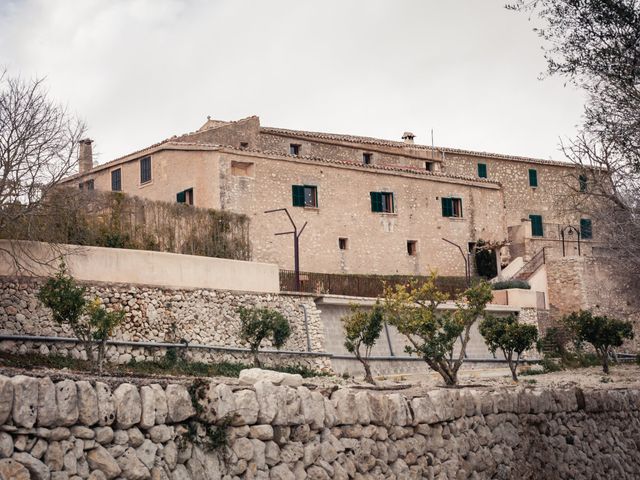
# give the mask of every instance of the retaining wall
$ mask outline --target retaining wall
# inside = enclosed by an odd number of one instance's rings
[[[134,385],[109,379],[52,381],[49,377],[35,378],[20,375],[0,378],[0,478],[56,480],[84,478],[169,479],[179,480],[262,479],[436,478],[440,479],[529,478],[579,479],[594,478],[636,479],[640,473],[640,390],[550,390],[514,388],[495,390],[438,389],[413,395],[347,389],[331,390],[304,386],[277,386],[263,379],[252,385],[215,383]]]

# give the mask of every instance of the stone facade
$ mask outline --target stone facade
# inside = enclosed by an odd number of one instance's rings
[[[199,131],[172,138],[148,148],[97,167],[83,175],[70,178],[67,183],[74,186],[93,178],[97,189],[111,190],[111,171],[122,169],[122,189],[125,193],[174,202],[179,192],[193,188],[193,205],[244,213],[251,217],[253,260],[276,263],[283,269],[294,268],[291,236],[273,236],[291,228],[283,213],[266,215],[267,209],[288,208],[297,224],[309,223],[301,239],[301,266],[302,270],[329,273],[398,274],[427,274],[434,268],[442,275],[464,275],[464,264],[457,249],[441,239],[446,238],[467,249],[469,243],[480,239],[498,241],[510,238],[510,227],[520,227],[530,214],[542,215],[544,223],[550,225],[578,221],[563,215],[557,205],[572,180],[573,168],[565,163],[502,155],[429,147],[408,142],[395,142],[369,138],[261,127],[257,116],[235,122],[208,121]],[[292,185],[307,185],[317,188],[317,205],[294,208],[292,202]],[[393,193],[394,213],[372,212],[370,192]],[[443,197],[461,198],[462,217],[443,217]],[[151,155],[152,181],[140,184],[139,160]],[[529,187],[529,168],[538,171],[538,187]],[[478,178],[478,163],[487,164],[487,178]],[[512,240],[512,258],[521,244]],[[410,250],[406,242],[417,242],[415,250]],[[370,155],[365,165],[363,154]],[[292,144],[298,151],[292,156]],[[341,248],[339,238],[345,239]]]
[[[228,480],[235,479],[419,479],[549,478],[566,479],[606,478],[635,479],[640,469],[636,442],[640,432],[640,390],[556,390],[509,388],[497,390],[438,389],[412,396],[342,388],[332,393],[291,382],[281,387],[263,379],[251,384],[223,384],[215,381],[187,384],[130,383],[77,380],[52,381],[49,377],[0,376],[0,477],[17,480],[118,479]]]

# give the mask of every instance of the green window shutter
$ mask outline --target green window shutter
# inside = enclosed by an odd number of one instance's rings
[[[483,163],[478,163],[478,177],[481,178],[487,178],[487,165]]]
[[[591,219],[581,219],[580,222],[580,230],[581,238],[584,239],[592,239],[592,223]]]
[[[587,190],[587,176],[583,174],[582,173],[579,177],[580,192],[586,192]]]
[[[453,215],[453,200],[450,198],[444,198],[444,197],[440,200],[442,200],[442,216],[445,217],[452,217]]]
[[[531,221],[532,232],[532,236],[540,237],[544,236],[544,232],[543,228],[542,217],[541,215],[529,215],[529,217]]]
[[[176,198],[177,203],[186,203],[186,192],[184,191],[177,193]]]
[[[538,187],[537,170],[533,169],[529,169],[529,183],[531,187]]]
[[[374,212],[382,212],[383,210],[382,198],[382,194],[379,192],[370,192],[371,200],[371,211]]]
[[[292,200],[293,206],[301,207],[305,207],[305,197],[304,186],[298,185],[292,185]]]

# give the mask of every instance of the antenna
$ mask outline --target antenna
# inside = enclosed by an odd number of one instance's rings
[[[431,145],[432,159],[435,159],[435,155],[434,140],[434,131],[432,127],[431,132]]]

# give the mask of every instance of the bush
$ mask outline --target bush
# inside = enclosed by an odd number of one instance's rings
[[[493,278],[497,275],[497,254],[496,250],[481,249],[488,244],[480,238],[475,245],[476,249],[474,252],[475,262],[477,274],[481,277],[488,279]]]
[[[563,317],[563,322],[575,335],[579,347],[582,342],[590,343],[593,346],[601,360],[604,374],[609,374],[609,357],[613,352],[613,347],[618,347],[623,345],[625,339],[631,339],[634,337],[633,328],[631,322],[620,320],[606,316],[595,316],[589,311],[581,311]]]
[[[493,290],[500,290],[516,288],[521,289],[531,289],[530,285],[527,281],[521,280],[517,280],[513,279],[511,280],[499,281],[491,284]]]
[[[279,350],[282,347],[291,334],[291,330],[288,320],[281,314],[274,310],[266,308],[248,308],[241,307],[238,311],[241,322],[240,336],[242,340],[249,344],[250,349],[254,357],[254,363],[256,367],[261,367],[261,363],[258,356],[258,351],[262,342],[266,338],[271,338],[272,345]]]
[[[517,317],[512,314],[504,318],[500,318],[490,315],[486,316],[479,326],[479,330],[486,342],[491,352],[495,353],[498,348],[502,351],[511,371],[513,380],[518,382],[517,373],[517,369],[521,355],[524,351],[531,348],[535,344],[538,334],[537,326],[519,323]]]
[[[383,327],[383,313],[378,303],[371,311],[364,311],[356,306],[352,306],[350,314],[342,318],[343,327],[345,335],[345,348],[357,358],[363,365],[365,372],[365,381],[374,384],[368,360],[370,355],[371,350],[379,337]],[[360,352],[363,346],[365,352]]]

